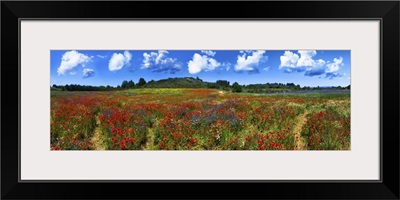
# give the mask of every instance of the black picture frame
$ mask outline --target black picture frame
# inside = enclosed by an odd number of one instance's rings
[[[399,61],[399,13],[400,3],[396,1],[354,1],[350,2],[340,1],[255,1],[251,2],[239,1],[221,1],[217,2],[205,1],[170,1],[149,1],[145,2],[133,1],[82,1],[1,1],[1,144],[1,199],[134,199],[202,199],[206,198],[247,199],[253,198],[272,199],[399,199]],[[295,182],[281,181],[262,182],[243,181],[239,182],[221,181],[182,181],[106,182],[84,181],[34,182],[19,182],[19,131],[20,99],[18,75],[20,46],[19,41],[19,23],[21,18],[26,19],[131,19],[232,19],[330,19],[340,20],[357,19],[381,19],[381,135],[381,181],[336,182],[332,181],[299,181]],[[169,8],[156,10],[151,8]],[[149,187],[154,192],[148,192]]]

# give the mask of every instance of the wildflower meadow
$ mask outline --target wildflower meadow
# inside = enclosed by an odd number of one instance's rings
[[[226,91],[214,89],[145,88],[117,91],[51,91],[51,133],[50,150],[57,150],[350,150],[350,93],[344,93],[269,94],[230,93]]]

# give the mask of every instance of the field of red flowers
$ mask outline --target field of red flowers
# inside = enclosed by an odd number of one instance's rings
[[[350,150],[350,94],[323,94],[313,93],[307,94],[269,95],[235,94],[209,89],[133,89],[129,90],[102,92],[72,92],[52,91],[51,98],[51,117],[50,150],[57,150]]]

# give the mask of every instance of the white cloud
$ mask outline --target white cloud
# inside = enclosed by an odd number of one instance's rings
[[[108,67],[110,71],[116,71],[122,69],[124,65],[129,65],[129,63],[132,57],[132,54],[128,51],[124,51],[124,53],[123,54],[119,53],[114,53],[109,61],[109,63]]]
[[[83,68],[83,77],[86,78],[94,76],[95,72],[93,69],[89,68],[85,68],[84,70]]]
[[[280,56],[280,59],[281,63],[279,67],[279,69],[283,68],[284,67],[288,67],[295,68],[299,59],[299,56],[296,54],[290,51],[285,51],[284,55]]]
[[[222,65],[218,61],[213,58],[211,58],[206,55],[201,55],[197,53],[195,53],[192,58],[193,59],[188,62],[188,70],[190,74],[196,74],[202,71],[202,70],[207,71],[211,71]]]
[[[299,49],[298,53],[300,54],[300,57],[297,63],[297,66],[313,66],[315,65],[315,61],[311,58],[317,54],[318,53],[314,50],[315,51],[300,51]]]
[[[300,57],[297,63],[297,66],[300,67],[321,67],[325,65],[325,61],[321,59],[317,60],[314,60],[313,58],[317,53],[315,50],[311,51],[303,51],[299,50],[298,52],[300,55]]]
[[[226,69],[226,71],[229,71],[232,65],[230,62],[224,62],[220,65]]]
[[[315,65],[314,63],[313,67],[321,67],[325,65],[325,61],[321,59],[317,59],[319,60],[315,60]]]
[[[201,52],[207,55],[212,57],[215,56],[216,52],[209,50],[202,50]]]
[[[308,70],[311,70],[311,67],[321,67],[325,65],[325,61],[321,59],[317,60],[312,59],[317,53],[315,50],[311,51],[303,51],[299,50],[298,52],[300,56],[297,54],[290,51],[285,51],[284,55],[280,56],[281,63],[279,67],[279,69],[281,69],[287,67],[299,69],[303,69],[304,67],[308,67],[307,71]]]
[[[317,55],[317,51],[303,51],[299,50],[297,54],[290,51],[285,51],[284,55],[280,56],[281,63],[279,69],[285,68],[285,72],[290,73],[295,71],[300,72],[305,71],[305,76],[314,76],[324,74],[326,74],[326,78],[334,79],[333,78],[344,76],[343,74],[337,73],[339,71],[340,67],[344,65],[342,62],[343,61],[343,57],[338,58],[334,58],[333,62],[323,60],[323,59],[314,60],[313,57]]]
[[[68,51],[64,53],[61,59],[61,63],[58,69],[57,70],[58,75],[63,75],[67,72],[68,72],[72,75],[76,74],[75,70],[73,69],[80,65],[83,67],[92,60],[93,56],[90,57],[84,54],[77,52],[79,51],[71,50],[73,51]]]
[[[212,58],[209,58],[208,62],[209,60],[209,70],[213,70],[221,65],[218,61]]]
[[[102,58],[106,58],[108,56],[98,55],[97,56],[97,57]]]
[[[268,66],[262,69],[265,71],[269,71],[269,68],[271,67]]]
[[[330,73],[337,72],[340,68],[340,66],[345,65],[341,62],[343,62],[343,58],[342,57],[338,58],[340,59],[334,58],[333,63],[331,63],[327,64],[326,73]]]
[[[144,57],[141,69],[149,69],[153,71],[151,72],[169,72],[173,74],[180,70],[182,65],[182,64],[178,62],[176,58],[172,58],[168,57],[168,51],[163,50],[159,50],[158,52],[143,53],[143,57]]]
[[[265,51],[260,50],[258,51],[242,51],[241,55],[238,55],[237,60],[237,62],[234,68],[235,68],[236,71],[257,71],[259,63],[267,59],[267,56],[264,56]]]

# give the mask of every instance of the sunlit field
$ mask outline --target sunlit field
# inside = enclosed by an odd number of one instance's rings
[[[51,138],[50,149],[55,150],[350,150],[350,93],[333,93],[279,94],[260,95],[246,94],[235,94],[213,89],[133,89],[131,90],[100,92],[75,92],[51,91]]]

